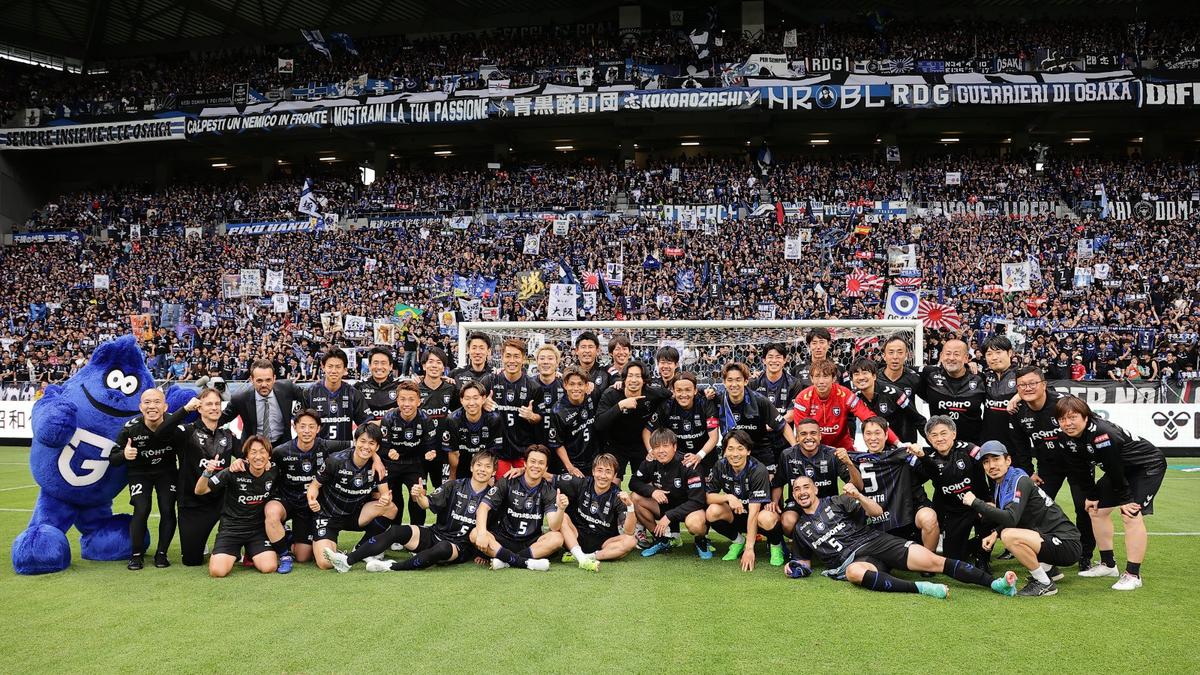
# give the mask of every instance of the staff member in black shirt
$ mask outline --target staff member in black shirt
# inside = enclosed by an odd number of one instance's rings
[[[151,491],[156,494],[160,516],[157,547],[154,559],[155,567],[164,568],[170,565],[166,553],[174,536],[176,523],[176,482],[178,475],[175,450],[169,439],[156,438],[154,434],[163,424],[167,405],[162,390],[152,387],[141,394],[139,408],[142,415],[128,421],[116,440],[116,449],[108,456],[113,466],[127,465],[130,503],[134,510],[130,526],[130,538],[133,553],[128,564],[130,570],[142,570],[148,519],[151,511]]]
[[[399,382],[393,375],[394,365],[392,353],[388,348],[378,346],[371,349],[368,354],[369,378],[358,382],[355,386],[362,395],[368,414],[376,421],[380,420],[387,412],[396,407],[396,386]]]
[[[641,553],[646,558],[670,548],[669,533],[682,522],[693,535],[698,556],[702,559],[711,559],[712,553],[707,537],[708,528],[705,510],[707,506],[705,489],[699,466],[684,466],[678,455],[678,441],[675,434],[668,428],[658,428],[649,436],[650,458],[640,463],[629,484],[633,506],[639,523],[656,537],[655,542]]]
[[[243,444],[242,452],[248,470],[235,473],[227,467],[222,469],[219,460],[210,460],[194,487],[195,495],[206,496],[220,489],[224,490],[219,529],[209,562],[209,575],[218,579],[227,576],[232,570],[243,547],[255,566],[263,574],[275,573],[279,558],[266,537],[264,511],[266,503],[275,495],[278,469],[270,466],[271,445],[267,437],[253,436]]]
[[[1087,577],[1116,576],[1111,515],[1115,507],[1119,509],[1123,524],[1127,557],[1126,571],[1113,586],[1113,590],[1133,590],[1142,586],[1140,571],[1147,545],[1147,533],[1143,515],[1152,515],[1154,498],[1161,487],[1167,465],[1166,459],[1161,450],[1142,438],[1134,437],[1121,427],[1094,415],[1087,403],[1078,397],[1065,396],[1056,403],[1055,413],[1066,441],[1084,450],[1086,455],[1102,467],[1104,475],[1086,496],[1085,506],[1090,516],[1101,558],[1100,564],[1079,574]]]
[[[183,487],[179,494],[178,523],[182,563],[186,566],[197,566],[203,563],[204,550],[210,535],[221,516],[221,500],[217,494],[197,495],[193,490],[202,472],[209,468],[219,471],[229,466],[238,443],[231,430],[219,426],[222,401],[221,393],[214,388],[205,388],[184,406],[167,417],[154,435],[156,439],[170,442],[179,452],[180,466],[178,485]],[[186,426],[179,424],[187,414],[198,410],[200,419]]]

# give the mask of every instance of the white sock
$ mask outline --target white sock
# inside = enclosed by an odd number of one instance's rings
[[[743,544],[747,541],[744,534],[739,534],[738,537],[731,543],[738,544]]]
[[[1042,584],[1049,585],[1051,582],[1045,570],[1040,568],[1030,571],[1030,573],[1033,578]]]
[[[526,565],[527,569],[535,571],[545,571],[549,570],[549,561],[546,559],[540,559],[532,558],[527,560]]]
[[[1048,564],[1044,563],[1039,563],[1040,569],[1045,572],[1048,572],[1051,568],[1052,566]]]
[[[582,550],[581,546],[578,545],[571,547],[570,552],[576,560],[580,560],[584,559],[586,555]]]

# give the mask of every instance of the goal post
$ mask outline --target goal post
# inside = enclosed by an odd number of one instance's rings
[[[531,358],[535,349],[545,343],[555,344],[562,353],[564,366],[573,363],[572,349],[576,337],[583,331],[593,331],[600,340],[602,366],[608,362],[607,343],[615,334],[628,337],[633,347],[633,356],[653,367],[653,353],[662,346],[675,346],[681,353],[681,369],[694,371],[699,379],[711,381],[724,362],[745,361],[753,370],[759,361],[762,347],[770,343],[783,343],[788,347],[792,362],[806,357],[805,337],[809,330],[822,327],[831,330],[833,342],[830,353],[836,360],[847,361],[862,352],[878,351],[888,337],[898,334],[907,340],[911,350],[910,363],[919,366],[924,364],[923,324],[919,320],[632,320],[623,321],[462,322],[458,324],[458,365],[467,364],[467,337],[475,331],[487,335],[492,343],[491,363],[498,363],[501,345],[505,339],[518,338],[526,340]]]

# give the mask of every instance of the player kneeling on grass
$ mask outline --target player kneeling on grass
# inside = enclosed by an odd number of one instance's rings
[[[763,508],[770,500],[770,476],[766,467],[749,456],[753,442],[749,434],[737,428],[726,436],[723,456],[714,466],[708,477],[706,518],[711,527],[732,541],[724,561],[740,560],[743,571],[752,571],[755,563],[754,544],[760,529],[764,532],[771,549],[771,566],[782,566],[785,561],[782,543],[782,531],[778,523],[778,515]]]
[[[678,440],[674,432],[666,428],[659,428],[649,434],[650,458],[641,463],[629,483],[633,504],[639,523],[656,537],[654,543],[641,552],[645,558],[667,550],[671,547],[670,534],[682,521],[694,537],[697,553],[701,559],[711,559],[712,553],[707,537],[708,528],[705,509],[707,503],[700,465],[685,466],[678,453]]]
[[[1054,582],[1063,576],[1055,565],[1069,565],[1079,561],[1082,548],[1079,531],[1045,492],[1035,484],[1025,471],[1012,465],[1012,460],[1005,446],[998,441],[988,441],[981,446],[978,454],[985,473],[995,484],[993,505],[978,499],[971,491],[961,494],[962,502],[999,529],[983,539],[983,548],[990,551],[998,537],[1021,564],[1030,571],[1031,581],[1017,593],[1022,596],[1044,596],[1058,593]]]
[[[436,516],[436,522],[432,527],[395,523],[384,532],[348,554],[326,549],[325,556],[338,572],[348,572],[353,564],[365,560],[367,572],[404,571],[427,569],[436,565],[458,564],[474,558],[477,553],[468,536],[476,523],[476,514],[483,499],[489,489],[496,470],[496,457],[488,452],[479,452],[472,457],[469,476],[448,481],[428,496],[425,492],[423,480],[413,487],[412,494],[421,509],[432,511]],[[374,558],[397,543],[416,555],[404,561],[388,561]]]
[[[211,460],[194,487],[195,494],[204,495],[219,489],[224,490],[219,529],[209,563],[209,575],[217,579],[230,574],[243,546],[261,573],[275,573],[279,559],[267,538],[264,523],[264,507],[273,494],[278,476],[278,470],[270,466],[271,443],[263,436],[255,435],[246,440],[241,451],[248,466],[248,471],[236,473],[227,468],[213,475],[219,461]]]
[[[591,571],[599,571],[599,561],[621,559],[637,546],[632,533],[636,520],[630,495],[621,491],[614,481],[619,464],[617,458],[612,454],[604,453],[592,460],[592,477],[580,479],[569,475],[558,476],[555,485],[568,502],[560,530],[568,553],[563,555],[563,562],[577,561],[579,567]]]
[[[388,528],[398,512],[386,483],[380,483],[374,470],[373,461],[382,444],[382,433],[376,424],[364,424],[357,428],[354,435],[354,447],[328,456],[307,489],[307,502],[313,513],[314,556],[319,569],[330,569],[331,565],[324,554],[325,549],[336,551],[339,532],[347,530],[364,532],[359,547]]]
[[[545,445],[535,444],[528,447],[524,455],[524,473],[508,478],[502,478],[487,492],[477,510],[475,526],[469,539],[481,553],[492,558],[491,567],[496,570],[511,566],[543,571],[550,569],[547,557],[560,549],[564,543],[560,530],[567,497],[556,491],[550,482],[545,480],[550,454],[549,450]],[[488,530],[488,517],[494,508],[498,513],[493,532]],[[550,527],[550,532],[542,533],[543,518]]]
[[[804,475],[793,481],[793,494],[801,511],[794,532],[794,538],[801,551],[801,559],[789,565],[788,576],[808,576],[803,572],[814,552],[828,568],[822,574],[837,579],[844,579],[870,590],[886,592],[918,593],[938,598],[947,598],[949,591],[945,585],[922,581],[914,582],[894,577],[889,572],[894,569],[945,574],[963,582],[990,588],[998,593],[1010,596],[1015,593],[1016,574],[1010,571],[1001,578],[993,580],[987,573],[965,562],[940,556],[918,544],[866,526],[866,517],[878,517],[884,512],[881,505],[860,493],[853,484],[845,484],[842,495],[820,499],[813,478]]]

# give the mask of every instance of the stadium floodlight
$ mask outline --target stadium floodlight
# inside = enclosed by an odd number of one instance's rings
[[[211,164],[211,168],[220,168],[222,169],[227,168],[231,165],[225,162],[215,162]]]
[[[453,150],[438,150],[433,153],[436,156],[449,156],[453,154]]]
[[[701,145],[699,141],[684,141],[679,144],[685,147],[697,146]]]
[[[812,145],[825,145],[830,143],[830,139],[810,139],[809,142]]]
[[[364,186],[370,186],[375,182],[376,176],[376,171],[372,166],[360,166],[360,180]]]
[[[557,145],[553,148],[558,151],[570,151],[576,148],[572,145]]]
[[[1091,141],[1090,137],[1070,137],[1068,140],[1069,143],[1086,143]]]
[[[333,162],[338,161],[336,156],[326,156],[318,158],[320,162]]]
[[[939,139],[939,142],[944,143],[956,143],[960,141],[960,137],[943,137]]]
[[[719,378],[719,369],[726,361],[741,360],[755,368],[760,362],[763,345],[782,342],[793,352],[806,353],[805,336],[812,328],[828,328],[832,333],[835,341],[830,353],[837,359],[847,361],[849,357],[863,349],[882,350],[883,342],[893,335],[901,335],[910,345],[914,365],[924,365],[923,325],[919,319],[907,320],[662,320],[600,321],[458,322],[458,363],[467,364],[467,335],[477,332],[487,335],[492,343],[494,363],[498,361],[504,339],[517,338],[525,340],[530,354],[541,344],[548,343],[558,345],[564,356],[563,367],[573,364],[572,350],[576,337],[585,330],[595,332],[600,340],[601,354],[607,354],[606,345],[612,336],[620,334],[630,338],[634,357],[652,364],[655,351],[664,346],[674,346],[682,355],[681,368],[694,372],[702,381],[710,382]]]

